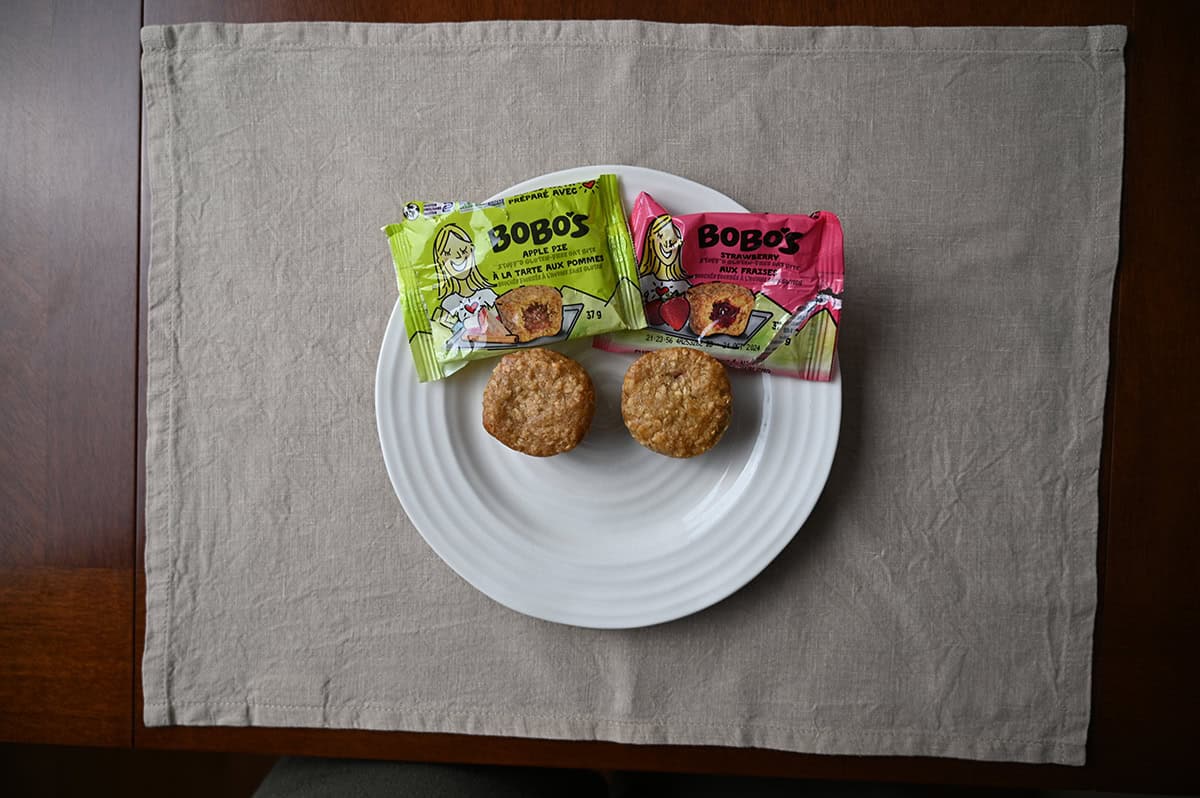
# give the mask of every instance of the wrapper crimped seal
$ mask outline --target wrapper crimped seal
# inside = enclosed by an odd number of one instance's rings
[[[473,360],[498,356],[513,350],[646,326],[632,242],[615,175],[601,175],[593,180],[541,189],[490,202],[410,202],[404,207],[404,220],[384,227],[394,262],[405,326],[420,382],[442,379]]]
[[[636,200],[631,216],[639,278],[648,326],[644,330],[597,336],[593,345],[610,351],[641,352],[676,346],[699,348],[730,366],[826,382],[832,377],[844,282],[843,232],[837,216],[824,210],[808,215],[733,213],[704,213],[672,216],[644,191]]]

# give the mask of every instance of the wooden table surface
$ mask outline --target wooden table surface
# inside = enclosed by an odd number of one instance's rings
[[[1184,114],[1200,96],[1200,3],[1138,0],[1021,0],[988,4],[935,0],[859,0],[840,2],[551,2],[503,0],[464,2],[146,0],[126,2],[0,2],[0,694],[0,740],[122,747],[219,750],[622,769],[646,769],[942,783],[1200,792],[1198,636],[1200,629],[1200,544],[1190,502],[1200,494],[1200,382],[1191,368],[1200,352],[1200,261],[1194,226],[1200,209],[1200,141]],[[1124,199],[1100,483],[1100,606],[1096,628],[1092,719],[1086,767],[1074,768],[914,758],[818,756],[748,749],[648,746],[427,734],[286,729],[146,728],[141,723],[139,664],[144,617],[141,519],[147,199],[140,136],[139,27],[148,24],[217,20],[241,22],[319,19],[409,21],[565,17],[630,18],[739,24],[824,25],[1072,25],[1118,23],[1129,27]]]

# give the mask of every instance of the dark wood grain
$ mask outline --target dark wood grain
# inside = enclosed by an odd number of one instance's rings
[[[73,568],[3,568],[0,574],[0,739],[85,745],[128,746],[131,740],[131,680],[135,671],[131,658],[132,585],[130,568]]]
[[[1002,3],[967,3],[954,0],[840,0],[836,2],[782,2],[778,0],[697,0],[693,2],[655,3],[638,0],[465,0],[438,2],[371,0],[145,0],[145,24],[166,24],[202,21],[221,21],[237,23],[306,20],[330,20],[372,22],[409,22],[464,21],[483,19],[560,19],[569,18],[624,19],[732,24],[815,25],[1073,25],[1110,23],[1127,24],[1132,20],[1132,0],[1018,0]]]
[[[1194,728],[1200,699],[1200,539],[1193,502],[1200,496],[1200,383],[1193,364],[1200,351],[1200,276],[1196,238],[1190,232],[1200,211],[1200,137],[1179,98],[1200,96],[1200,53],[1196,46],[1200,3],[1138,2],[1127,59],[1127,126],[1121,258],[1118,273],[1110,386],[1108,489],[1101,506],[1105,523],[1102,604],[1095,649],[1093,720],[1090,756],[1117,773],[1185,773],[1192,789],[1200,789],[1199,735]]]
[[[0,404],[0,739],[127,746],[131,741],[134,495],[137,196],[139,89],[137,39],[140,3],[30,2],[0,3]]]

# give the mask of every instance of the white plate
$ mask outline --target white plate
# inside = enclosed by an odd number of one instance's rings
[[[476,362],[444,381],[422,385],[417,382],[399,308],[393,311],[382,345],[376,379],[377,421],[386,468],[405,511],[432,549],[470,584],[510,609],[541,619],[584,627],[633,628],[668,621],[693,613],[723,599],[750,581],[781,551],[806,520],[827,479],[837,442],[841,407],[840,375],[829,384],[731,371],[735,406],[730,430],[713,450],[695,459],[677,460],[655,454],[631,440],[620,417],[620,390],[624,372],[634,357],[594,350],[586,340],[554,346],[580,361],[591,375],[597,391],[597,413],[590,433],[576,450],[551,458],[532,458],[508,449],[487,434],[481,425],[481,396],[494,361]],[[543,175],[505,190],[496,197],[616,172],[628,209],[639,191],[646,190],[673,213],[746,210],[731,199],[705,186],[662,172],[627,166],[590,166]]]

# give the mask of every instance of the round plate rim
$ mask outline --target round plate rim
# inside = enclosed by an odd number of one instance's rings
[[[603,629],[628,629],[646,627],[686,617],[716,604],[739,590],[758,576],[792,540],[807,521],[828,480],[839,439],[842,408],[840,362],[835,358],[833,380],[820,384],[833,393],[828,422],[832,431],[824,438],[825,447],[815,454],[813,490],[793,523],[781,529],[771,547],[736,579],[684,607],[645,613],[639,616],[583,621],[568,610],[549,612],[533,610],[508,597],[498,596],[475,583],[468,570],[443,548],[429,518],[413,497],[406,498],[400,473],[399,454],[390,452],[387,433],[393,432],[392,420],[385,411],[388,400],[385,387],[397,356],[403,356],[407,342],[403,332],[402,315],[398,301],[394,304],[380,347],[375,376],[375,402],[377,433],[387,472],[394,491],[410,522],[438,557],[466,582],[498,603],[516,612],[543,620],[567,625]],[[488,201],[545,186],[568,182],[594,174],[615,173],[621,180],[642,178],[648,181],[666,181],[680,187],[717,195],[728,202],[730,210],[746,210],[739,203],[703,184],[666,172],[637,166],[606,164],[564,169],[529,178],[493,195]]]

